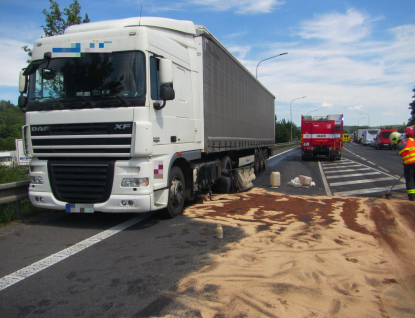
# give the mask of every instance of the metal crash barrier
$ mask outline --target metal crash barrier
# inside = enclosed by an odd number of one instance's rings
[[[21,181],[3,184],[0,184],[0,204],[12,202],[16,202],[15,211],[15,219],[20,219],[20,200],[28,198],[28,189],[30,181],[29,180],[25,181]]]

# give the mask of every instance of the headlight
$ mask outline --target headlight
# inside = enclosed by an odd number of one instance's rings
[[[32,176],[31,179],[31,183],[36,184],[44,184],[43,178],[40,176]]]
[[[304,146],[307,147],[309,146],[309,142],[304,142]]]
[[[149,179],[147,178],[124,178],[121,183],[121,186],[124,187],[145,187],[149,185]]]

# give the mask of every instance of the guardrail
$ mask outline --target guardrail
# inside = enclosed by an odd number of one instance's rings
[[[296,141],[295,141],[283,143],[274,144],[273,147],[274,148],[286,146],[288,146],[300,144],[300,140]]]
[[[21,181],[3,184],[0,184],[0,204],[12,202],[16,202],[15,209],[15,219],[20,219],[20,200],[28,198],[28,190],[30,181],[29,180],[25,181]]]

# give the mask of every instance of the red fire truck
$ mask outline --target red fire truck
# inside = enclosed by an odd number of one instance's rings
[[[328,115],[326,116],[302,116],[301,127],[301,136],[302,160],[312,158],[320,155],[327,156],[332,160],[341,159],[341,151],[343,144],[342,138],[343,130],[343,115]]]

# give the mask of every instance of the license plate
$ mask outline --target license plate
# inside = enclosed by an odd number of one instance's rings
[[[94,204],[68,204],[70,203],[66,204],[66,213],[94,213]]]

